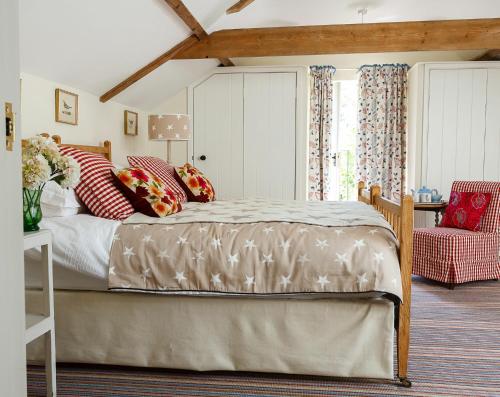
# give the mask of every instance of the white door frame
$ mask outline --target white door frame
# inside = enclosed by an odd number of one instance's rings
[[[188,87],[188,113],[193,121],[194,97],[194,89],[212,76],[217,74],[240,73],[296,73],[297,77],[296,98],[296,171],[296,175],[295,196],[297,200],[306,200],[308,187],[307,179],[308,149],[308,105],[309,101],[308,96],[308,68],[304,66],[263,67],[257,66],[255,67],[230,67],[218,68],[196,81]],[[193,140],[188,141],[188,158],[194,159],[193,144]],[[195,133],[193,128],[193,134]]]
[[[0,224],[0,250],[1,254],[0,301],[1,324],[0,329],[0,396],[26,396],[26,366],[24,334],[25,329],[24,282],[22,208],[21,161],[20,88],[19,63],[19,2],[15,0],[1,0],[0,5],[0,50],[2,58],[0,65],[0,167],[5,171],[2,180],[2,186],[4,193],[0,198],[0,205],[2,209],[2,220]],[[14,112],[16,137],[12,151],[7,150],[6,139],[5,102],[12,103]]]

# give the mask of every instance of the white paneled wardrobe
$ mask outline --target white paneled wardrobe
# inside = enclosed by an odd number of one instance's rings
[[[194,165],[202,170],[212,180],[218,199],[260,198],[289,200],[306,198],[307,127],[307,68],[232,68],[217,69],[217,70],[191,86],[189,90],[189,110],[193,124],[193,138],[189,148]]]
[[[453,180],[500,180],[500,62],[461,62],[459,63],[424,63],[415,65],[409,72],[408,147],[408,189],[425,185],[431,188],[437,188],[448,198]]]

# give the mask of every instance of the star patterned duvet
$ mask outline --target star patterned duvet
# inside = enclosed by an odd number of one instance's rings
[[[134,214],[117,229],[111,251],[108,284],[109,290],[175,294],[278,296],[297,296],[322,297],[332,294],[383,293],[401,299],[401,284],[396,239],[390,225],[373,207],[357,202],[297,202],[250,200],[218,201],[204,204],[189,203],[182,212],[163,218],[153,218],[140,214]]]

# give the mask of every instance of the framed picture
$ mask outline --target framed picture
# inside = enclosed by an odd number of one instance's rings
[[[55,109],[55,118],[56,122],[64,123],[74,125],[78,125],[78,95],[61,89],[55,89],[55,100],[56,104]]]
[[[138,113],[126,110],[124,112],[124,129],[125,135],[134,135],[132,136],[138,135]]]

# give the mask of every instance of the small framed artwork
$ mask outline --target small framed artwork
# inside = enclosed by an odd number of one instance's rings
[[[61,89],[55,89],[55,100],[56,104],[55,109],[55,118],[56,122],[64,123],[74,125],[78,125],[78,95]]]
[[[124,112],[124,129],[125,135],[130,135],[134,136],[138,135],[138,113],[126,110]]]

